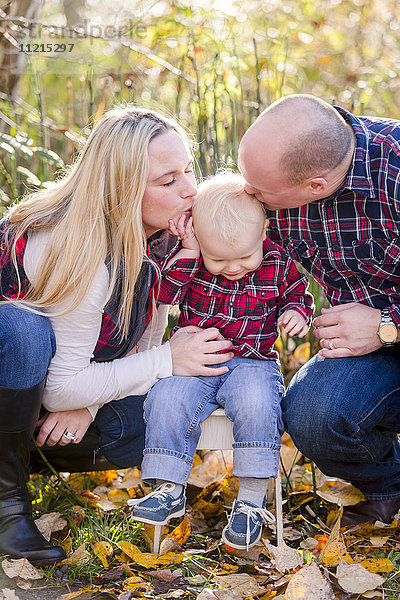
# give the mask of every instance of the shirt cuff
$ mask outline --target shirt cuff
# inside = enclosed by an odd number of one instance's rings
[[[101,406],[99,405],[91,405],[93,406],[88,406],[87,408],[90,413],[92,417],[92,420],[93,422],[97,414],[99,408],[101,408]]]
[[[179,273],[180,278],[184,275],[185,279],[191,279],[195,276],[198,271],[200,267],[201,257],[196,258],[182,258],[178,259],[167,268],[162,271],[162,277],[169,276],[175,272]]]
[[[400,306],[394,305],[393,305],[388,308],[388,309],[391,316],[396,326],[400,329]]]

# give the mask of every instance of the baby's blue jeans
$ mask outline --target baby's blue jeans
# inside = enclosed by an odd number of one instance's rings
[[[277,476],[279,463],[281,434],[283,430],[280,404],[284,390],[282,375],[278,364],[274,361],[265,361],[240,357],[236,357],[223,364],[230,369],[225,375],[190,377],[173,376],[159,380],[150,391],[144,405],[144,417],[146,424],[146,441],[142,466],[142,479],[162,479],[185,485],[191,471],[193,457],[201,432],[200,425],[216,408],[223,407],[227,416],[233,423],[234,442],[233,447],[233,474],[242,477],[268,478]]]

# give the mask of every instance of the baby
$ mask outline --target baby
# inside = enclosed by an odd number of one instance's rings
[[[221,538],[230,546],[241,549],[249,548],[261,538],[263,522],[274,518],[265,508],[268,477],[276,477],[279,465],[280,441],[283,429],[280,404],[284,388],[277,352],[272,347],[279,334],[278,324],[290,335],[303,336],[307,333],[313,310],[313,298],[307,291],[308,282],[282,248],[271,242],[266,236],[267,222],[261,203],[244,191],[242,177],[231,174],[217,176],[201,184],[194,202],[190,220],[184,215],[175,223],[170,221],[170,229],[181,241],[164,262],[158,302],[180,305],[181,311],[177,327],[193,325],[203,328],[216,327],[224,338],[232,341],[233,358],[223,365],[227,367],[224,375],[191,377],[173,376],[159,380],[151,389],[145,402],[146,444],[142,466],[143,480],[156,480],[157,488],[142,499],[128,501],[133,507],[133,519],[152,524],[166,524],[169,519],[183,515],[185,511],[185,486],[191,471],[193,457],[201,431],[199,426],[217,408],[222,406],[233,423],[233,474],[239,477],[239,491]]]

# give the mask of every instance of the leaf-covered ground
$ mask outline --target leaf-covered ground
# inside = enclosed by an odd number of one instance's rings
[[[344,529],[340,527],[341,505],[355,504],[363,496],[346,482],[327,479],[298,453],[289,438],[285,436],[282,452],[282,473],[284,504],[284,546],[276,549],[275,526],[266,527],[261,541],[247,552],[235,550],[223,544],[220,535],[237,489],[237,479],[231,475],[231,453],[215,451],[197,455],[189,483],[186,517],[165,527],[159,556],[151,552],[153,528],[130,521],[126,500],[145,494],[150,489],[140,480],[140,471],[134,469],[59,476],[34,476],[30,483],[39,526],[44,535],[63,545],[70,557],[58,566],[36,569],[25,561],[2,560],[0,600],[104,599],[125,600],[136,598],[198,598],[202,600],[238,600],[242,598],[289,600],[351,600],[361,598],[400,599],[400,531],[396,520],[389,526],[377,523]]]

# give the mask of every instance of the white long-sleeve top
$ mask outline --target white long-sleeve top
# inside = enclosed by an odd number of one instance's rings
[[[51,412],[87,407],[94,419],[98,409],[105,403],[131,395],[145,394],[157,380],[172,375],[172,362],[169,342],[160,345],[167,319],[168,306],[159,306],[156,325],[151,336],[151,343],[153,347],[149,348],[151,321],[139,342],[139,352],[125,357],[106,362],[90,362],[100,334],[103,308],[108,288],[109,275],[106,267],[103,263],[87,296],[75,309],[61,316],[52,316],[71,303],[70,299],[56,306],[44,310],[49,316],[56,340],[56,352],[49,366],[43,401],[45,408]],[[49,232],[34,232],[29,235],[24,255],[24,269],[29,280],[34,284],[37,268],[49,237]]]

